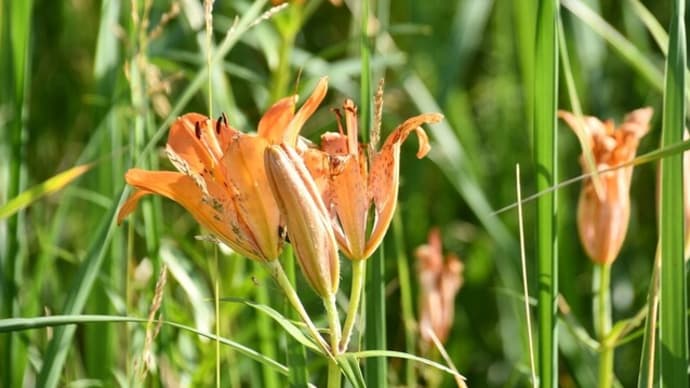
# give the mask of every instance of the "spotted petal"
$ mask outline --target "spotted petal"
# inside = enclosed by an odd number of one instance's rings
[[[123,205],[118,215],[118,222],[122,221],[136,206],[140,198],[148,194],[157,194],[173,200],[182,206],[203,226],[210,231],[222,241],[241,254],[254,259],[263,259],[258,247],[252,240],[245,237],[251,235],[246,225],[241,219],[226,191],[212,182],[206,182],[207,186],[203,190],[192,177],[181,173],[168,171],[149,171],[138,169],[130,169],[125,176],[127,183],[138,189]]]
[[[394,130],[386,140],[380,152],[375,155],[368,178],[369,197],[373,199],[375,207],[375,216],[373,228],[365,250],[366,257],[370,256],[380,244],[393,216],[397,200],[399,179],[400,149],[401,145],[412,131],[416,132],[419,141],[418,158],[424,157],[428,152],[430,148],[427,135],[420,126],[425,123],[436,123],[442,121],[443,115],[435,113],[421,115],[408,119]]]

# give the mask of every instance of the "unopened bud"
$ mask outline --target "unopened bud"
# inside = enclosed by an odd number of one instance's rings
[[[305,277],[316,292],[322,297],[328,297],[334,295],[338,288],[339,280],[339,261],[336,241],[327,210],[316,185],[301,159],[294,149],[285,145],[269,146],[265,152],[265,165],[272,192],[286,221],[288,237],[295,250],[299,264]]]

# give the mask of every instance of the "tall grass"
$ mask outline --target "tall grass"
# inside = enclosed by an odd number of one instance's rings
[[[682,154],[675,154],[661,160],[659,229],[661,260],[659,324],[661,386],[688,387],[687,284],[687,280],[684,250],[685,232],[684,234],[683,173]],[[685,0],[678,0],[673,3],[671,21],[669,29],[669,45],[665,73],[664,101],[661,144],[665,147],[678,143],[682,140],[686,116],[686,64]]]
[[[681,155],[690,145],[681,141],[686,116],[684,0],[662,3],[545,0],[533,3],[465,0],[446,2],[345,1],[339,6],[319,0],[291,3],[264,17],[269,1],[214,2],[212,35],[207,35],[201,2],[182,2],[172,14],[173,2],[107,0],[97,4],[0,0],[0,309],[0,386],[137,385],[156,386],[179,382],[193,386],[323,386],[327,380],[327,366],[264,268],[193,237],[203,233],[191,216],[169,201],[150,198],[119,228],[113,214],[127,194],[122,173],[131,167],[172,170],[161,151],[171,122],[184,112],[227,113],[232,127],[253,131],[263,111],[280,97],[298,93],[300,103],[319,77],[329,76],[330,93],[302,133],[317,144],[323,131],[338,131],[331,109],[350,97],[358,104],[364,141],[375,123],[372,82],[386,78],[381,139],[402,120],[421,112],[442,112],[446,120],[427,129],[433,146],[429,159],[415,160],[413,139],[403,146],[398,210],[385,247],[366,263],[367,283],[362,319],[356,319],[351,349],[338,360],[345,386],[455,386],[454,365],[472,386],[526,386],[536,372],[541,386],[596,384],[598,338],[591,333],[592,269],[575,234],[575,210],[582,170],[576,161],[582,146],[574,136],[557,136],[556,111],[579,99],[583,114],[619,120],[625,112],[647,104],[656,108],[650,137],[642,142],[631,189],[632,213],[628,237],[611,274],[615,380],[623,386],[640,385],[687,386],[687,338]],[[463,258],[465,284],[457,297],[451,334],[444,346],[452,363],[436,352],[421,354],[416,323],[418,268],[412,253],[433,225],[442,227],[445,247]],[[514,164],[523,166],[522,180],[527,278],[532,299],[522,300],[516,212],[495,210],[515,203]],[[320,304],[287,251],[280,261],[318,327],[328,326]],[[157,317],[163,324],[150,345],[146,346],[147,317],[162,266],[169,268]],[[659,339],[656,348],[642,345],[655,331],[652,310],[654,254],[658,243],[661,254]],[[535,372],[530,366],[524,301],[533,308],[538,361]],[[661,164],[657,231],[655,163]],[[343,287],[337,296],[341,313],[347,309],[349,290]],[[145,376],[140,373],[146,351],[155,361]],[[342,261],[344,287],[349,285],[350,262]],[[560,73],[568,83],[569,95],[558,91]]]
[[[536,35],[534,74],[535,83],[534,92],[534,149],[536,188],[540,191],[547,190],[557,182],[557,162],[558,156],[557,147],[556,116],[558,88],[558,34],[559,3],[554,0],[539,1]],[[536,249],[538,289],[539,365],[540,384],[547,386],[558,386],[558,350],[556,318],[556,302],[558,291],[558,259],[556,223],[556,193],[549,193],[537,199],[536,208]]]

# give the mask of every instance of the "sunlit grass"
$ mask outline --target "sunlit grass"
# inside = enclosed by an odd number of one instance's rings
[[[611,269],[613,374],[623,386],[653,382],[688,386],[685,280],[681,155],[690,145],[681,141],[686,115],[684,1],[643,5],[638,1],[541,0],[529,6],[489,1],[424,2],[310,1],[273,7],[270,1],[214,2],[211,35],[206,28],[202,2],[104,1],[98,4],[0,0],[0,205],[0,386],[87,384],[165,386],[174,381],[191,386],[325,386],[328,378],[327,360],[264,267],[194,236],[207,234],[178,205],[156,198],[142,200],[142,208],[118,228],[114,214],[129,193],[122,176],[129,167],[172,170],[162,150],[171,123],[183,113],[228,114],[230,125],[243,131],[254,130],[263,111],[279,98],[297,93],[300,102],[321,76],[328,76],[331,90],[303,132],[316,145],[322,132],[338,130],[331,110],[350,97],[359,105],[361,140],[367,142],[377,121],[375,83],[385,78],[382,140],[397,123],[422,112],[442,112],[446,120],[428,128],[432,149],[429,159],[417,161],[411,145],[402,147],[401,182],[396,217],[383,247],[366,264],[367,282],[361,314],[354,321],[352,342],[338,363],[344,386],[455,385],[460,372],[471,386],[528,386],[535,372],[542,386],[558,384],[588,386],[596,383],[599,340],[592,329],[592,265],[586,258],[576,233],[575,212],[582,174],[577,159],[583,145],[574,135],[557,136],[556,110],[579,105],[582,114],[620,120],[624,112],[649,104],[656,109],[651,131],[634,162],[631,225],[619,257]],[[464,285],[456,298],[454,322],[443,352],[422,353],[419,344],[418,266],[412,253],[433,226],[441,227],[444,245],[465,262]],[[514,165],[521,164],[527,278],[532,314],[538,367],[530,367],[528,331],[521,280]],[[330,326],[321,304],[287,250],[280,262],[319,329]],[[658,236],[661,258],[659,336],[655,347],[643,346],[642,337],[649,341],[654,295],[653,268]],[[351,263],[342,257],[341,287],[336,296],[342,321],[350,301]],[[156,294],[161,298],[155,321],[147,318]],[[154,361],[145,375],[141,374],[146,351]],[[156,293],[156,284],[165,266],[168,280]],[[154,329],[160,319],[160,330],[146,343],[147,326]]]

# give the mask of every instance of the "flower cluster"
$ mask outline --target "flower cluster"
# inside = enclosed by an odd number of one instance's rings
[[[421,125],[441,121],[441,114],[423,114],[405,121],[392,132],[379,150],[359,142],[356,107],[349,99],[344,104],[346,132],[338,122],[338,132],[328,132],[322,136],[320,148],[313,147],[299,135],[301,128],[322,102],[327,92],[326,78],[320,80],[302,107],[295,113],[296,96],[286,97],[276,102],[262,117],[255,134],[242,132],[232,128],[224,114],[217,121],[196,113],[185,114],[172,124],[166,147],[167,156],[178,171],[148,171],[134,168],[125,173],[126,182],[138,190],[122,205],[118,215],[118,223],[132,212],[141,198],[149,194],[161,195],[178,203],[219,240],[242,255],[265,264],[299,313],[326,354],[337,353],[347,346],[354,314],[348,313],[345,336],[340,347],[340,330],[335,307],[335,294],[339,287],[340,267],[338,251],[360,264],[378,248],[391,221],[397,201],[401,145],[413,131],[417,134],[420,148],[417,157],[424,157],[429,149],[428,139]],[[293,290],[283,277],[278,258],[286,240],[293,246],[302,272],[312,288],[324,301],[329,312],[332,341],[330,347],[324,344]]]

